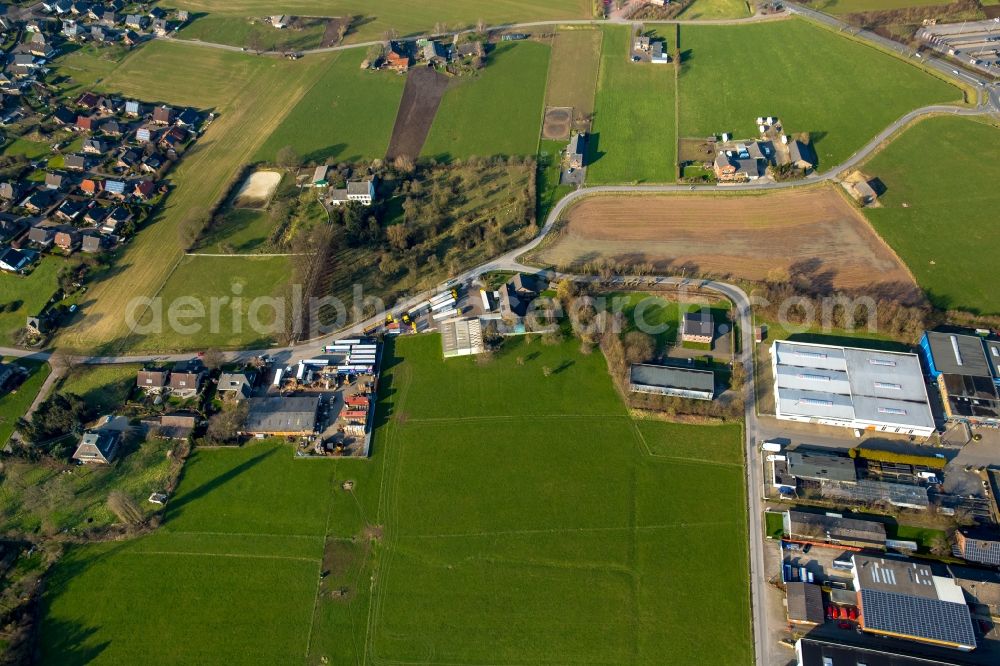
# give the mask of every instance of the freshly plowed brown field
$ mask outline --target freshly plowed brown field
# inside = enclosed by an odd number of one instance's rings
[[[638,264],[649,263],[661,271],[760,280],[784,274],[808,279],[820,290],[857,290],[871,285],[892,286],[895,293],[917,289],[908,270],[855,209],[830,187],[809,190],[752,196],[651,195],[594,197],[585,199],[567,212],[568,223],[558,239],[539,253],[537,259],[558,266],[577,267],[601,259]]]

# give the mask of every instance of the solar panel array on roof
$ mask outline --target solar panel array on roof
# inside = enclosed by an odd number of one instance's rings
[[[967,649],[975,649],[976,641],[969,611],[966,605],[929,598],[878,590],[862,589],[860,593],[865,630],[887,633],[935,642],[945,643]]]

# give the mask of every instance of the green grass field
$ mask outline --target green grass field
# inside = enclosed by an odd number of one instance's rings
[[[197,252],[213,254],[246,254],[251,253],[265,245],[272,231],[272,223],[265,210],[245,209],[228,209],[220,221],[213,226],[198,242]]]
[[[842,162],[882,130],[910,110],[930,104],[958,101],[963,96],[959,89],[899,59],[799,19],[741,26],[682,26],[681,48],[684,60],[680,81],[681,136],[702,137],[728,132],[739,138],[757,137],[756,117],[779,116],[787,134],[810,133],[822,171]],[[741,54],[733,50],[736,44],[748,46]],[[870,99],[880,99],[879,105],[865,104]]]
[[[672,66],[629,62],[628,58],[630,31],[624,27],[605,28],[592,133],[588,140],[587,184],[670,182],[675,179],[677,141],[675,129],[675,72]]]
[[[631,420],[611,386],[601,355],[580,355],[572,341],[554,347],[515,339],[483,368],[471,359],[441,360],[437,335],[400,340],[388,352],[372,460],[294,460],[288,446],[258,442],[237,450],[200,450],[189,462],[160,532],[133,542],[76,549],[58,565],[47,587],[41,635],[42,663],[147,663],[154,661],[265,663],[447,662],[508,664],[569,662],[744,665],[751,657],[740,427],[687,426]],[[269,619],[266,632],[256,623],[232,623],[232,617],[248,608]],[[727,641],[703,641],[699,631],[707,624],[727,626]],[[125,640],[135,634],[158,636],[156,641]],[[543,365],[557,369],[546,378]]]
[[[305,160],[322,162],[329,159],[344,162],[381,158],[385,156],[406,78],[392,72],[376,72],[360,70],[359,66],[365,55],[364,48],[338,54],[325,70],[319,81],[291,111],[258,151],[255,159],[273,161],[277,152],[285,146],[292,146]]]
[[[555,107],[574,107],[574,116],[593,113],[603,36],[601,31],[593,28],[563,27],[556,32],[553,44],[546,89],[545,105]]]
[[[748,17],[751,13],[745,0],[694,0],[677,18],[681,20],[698,20],[731,19]]]
[[[186,25],[179,34],[180,38],[245,47],[267,51],[290,51],[320,48],[328,22],[320,20],[312,21],[298,28],[278,29],[263,21],[252,22],[241,17],[209,15],[200,17]]]
[[[112,365],[77,365],[59,382],[58,391],[64,393],[72,393],[82,397],[94,412],[100,414],[112,412],[122,404],[136,384],[136,375],[141,368],[141,364],[114,364]]]
[[[881,208],[864,209],[865,214],[878,232],[904,260],[934,304],[942,308],[961,308],[983,313],[1000,314],[1000,292],[976,270],[969,268],[993,265],[1000,245],[1000,218],[996,213],[995,185],[1000,174],[1000,167],[995,160],[983,160],[978,157],[1000,152],[1000,128],[971,119],[936,116],[913,125],[863,167],[866,173],[881,180],[886,188]],[[924,168],[927,146],[934,146],[934,168]]]
[[[948,0],[821,0],[809,6],[813,8],[831,14],[838,15],[861,12],[892,10],[914,7],[949,5]],[[981,4],[988,4],[987,1]]]
[[[284,315],[275,316],[275,309],[265,303],[274,296],[288,314],[292,305],[286,297],[292,272],[290,256],[267,257],[237,256],[226,257],[189,255],[183,258],[158,295],[162,300],[162,332],[143,333],[142,329],[127,340],[126,348],[186,351],[210,348],[263,348],[278,340],[284,330]],[[180,327],[171,325],[169,315],[172,305],[180,312],[201,311],[201,316],[177,318]],[[139,319],[140,326],[153,325],[154,312],[147,311],[146,315]],[[222,299],[215,308],[217,325],[212,324],[213,299]],[[232,299],[238,296],[242,299],[235,314]],[[254,327],[253,321],[261,322],[261,327]],[[199,327],[188,331],[187,326]]]
[[[456,78],[444,95],[423,148],[422,155],[443,160],[473,156],[514,155],[535,155],[540,133],[550,46],[535,42],[503,43],[488,55],[486,67],[475,77]]]
[[[25,326],[27,317],[37,315],[58,289],[57,275],[64,262],[57,257],[43,257],[33,268],[31,274],[24,276],[0,272],[0,304],[6,305],[0,315],[0,334],[3,344],[12,344],[14,334]]]
[[[51,370],[48,364],[27,360],[12,359],[10,361],[29,370],[30,374],[15,392],[7,392],[0,397],[0,448],[6,445],[16,427],[18,419],[24,416],[42,387]]]
[[[527,21],[554,20],[592,17],[592,5],[590,0],[479,0],[425,0],[401,3],[388,0],[179,0],[172,6],[193,11],[233,17],[266,16],[279,13],[303,16],[354,16],[361,19],[346,38],[347,43],[382,39],[385,32],[392,29],[402,36],[430,32],[438,23],[450,29],[471,27],[480,19],[490,25]],[[204,38],[208,40],[212,37],[208,33]]]
[[[541,226],[543,225],[549,213],[558,201],[574,190],[574,185],[559,185],[561,169],[561,152],[565,147],[565,143],[560,141],[541,140],[539,144],[539,152],[538,157],[539,169],[536,180],[537,195],[536,218]]]

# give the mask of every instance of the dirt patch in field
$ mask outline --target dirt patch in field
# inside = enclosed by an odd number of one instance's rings
[[[441,100],[451,79],[429,67],[417,67],[409,71],[395,122],[386,157],[391,160],[404,155],[415,159],[420,153],[436,114]]]
[[[346,35],[348,29],[352,21],[351,17],[337,17],[328,19],[320,47],[323,48],[337,45],[342,41],[341,34]]]
[[[570,107],[548,107],[545,112],[542,133],[543,139],[552,140],[569,140],[571,130],[573,123],[573,109]]]
[[[234,197],[233,207],[240,208],[264,208],[281,181],[281,173],[274,171],[257,171],[247,177],[243,182]]]
[[[537,260],[557,266],[579,268],[602,259],[629,264],[651,264],[658,272],[755,280],[775,279],[779,276],[793,276],[809,281],[817,291],[864,289],[903,296],[920,294],[908,270],[854,207],[830,187],[753,196],[716,195],[712,196],[676,195],[592,197],[571,208],[559,239],[538,253]]]

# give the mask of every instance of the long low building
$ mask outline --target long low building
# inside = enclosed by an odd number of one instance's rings
[[[242,433],[254,436],[306,436],[314,434],[316,426],[318,409],[320,400],[318,396],[300,396],[296,397],[274,397],[252,398],[248,400],[248,416]]]
[[[845,518],[839,516],[787,510],[783,518],[783,530],[785,538],[820,543],[857,548],[869,548],[886,549],[886,531],[884,525],[873,521]]]
[[[797,666],[963,666],[957,662],[928,656],[909,655],[889,648],[869,648],[846,644],[818,638],[802,637],[795,643]]]
[[[771,348],[776,415],[779,419],[927,437],[935,431],[935,425],[919,360],[915,354],[879,351],[837,346],[778,340]]]
[[[689,368],[640,364],[633,364],[630,368],[629,389],[634,392],[656,394],[695,399],[712,400],[715,392],[715,380],[713,371]]]

